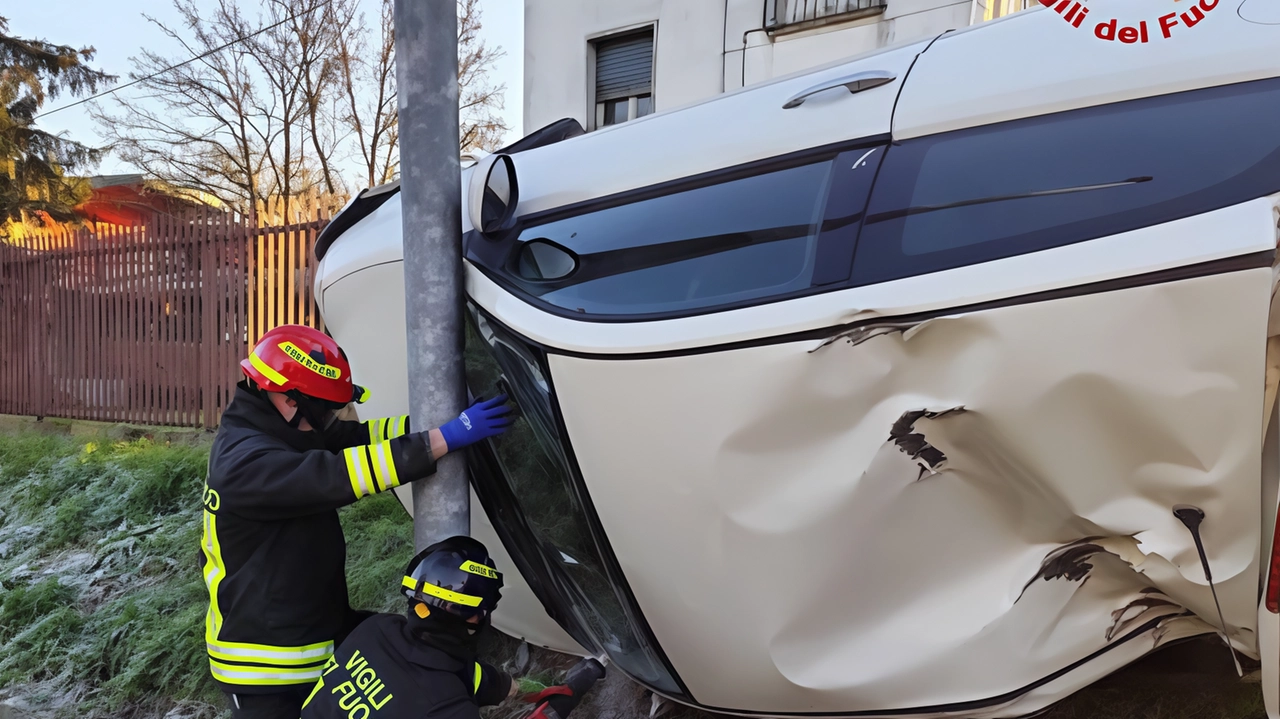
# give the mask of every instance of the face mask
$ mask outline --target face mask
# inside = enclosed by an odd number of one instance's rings
[[[313,431],[323,433],[337,420],[336,412],[325,405],[320,401],[314,400],[300,393],[294,391],[286,394],[296,403],[296,411],[292,419],[288,421],[288,426],[298,430],[301,422],[305,418],[311,426]]]
[[[469,623],[462,618],[435,607],[431,607],[431,612],[426,618],[418,617],[411,608],[408,614],[410,628],[414,635],[424,642],[463,662],[473,662],[478,652],[479,641],[484,632],[490,625],[490,618],[486,615],[482,621],[476,624]]]

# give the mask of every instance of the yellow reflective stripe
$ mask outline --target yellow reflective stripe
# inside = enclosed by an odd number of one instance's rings
[[[479,597],[457,593],[425,582],[419,583],[411,577],[405,576],[402,580],[402,586],[442,600],[465,606],[476,607],[480,605],[483,600]]]
[[[407,431],[408,415],[374,419],[365,422],[369,432],[369,443],[373,444],[401,436]]]
[[[218,600],[218,591],[221,581],[226,575],[225,565],[222,559],[220,545],[217,534],[216,515],[205,509],[201,545],[206,559],[203,575],[210,597],[209,609],[206,615],[206,640],[215,640],[223,622]]]
[[[334,645],[332,641],[297,647],[284,647],[243,643],[206,641],[207,651],[212,658],[235,662],[249,662],[279,666],[310,664],[324,661],[333,655]]]
[[[493,579],[498,579],[499,575],[495,570],[487,566],[468,560],[461,565],[460,569],[465,572]]]
[[[248,666],[229,664],[210,659],[211,672],[215,678],[225,683],[243,685],[281,685],[310,683],[320,679],[324,667],[318,665],[304,668],[283,668]]]
[[[343,450],[352,487],[357,499],[374,493],[372,474],[365,446],[350,447]]]
[[[479,663],[475,663],[474,668],[474,680],[473,695],[477,695],[480,688],[482,676],[482,670]]]
[[[371,446],[371,454],[375,455],[374,467],[379,483],[379,491],[386,490],[400,485],[389,440]]]
[[[256,352],[250,352],[249,359],[251,365],[264,375],[268,380],[277,385],[284,386],[287,384],[287,379],[280,373],[268,365],[259,357]]]
[[[385,439],[392,439],[404,435],[407,430],[409,415],[403,415],[391,419],[388,433]]]

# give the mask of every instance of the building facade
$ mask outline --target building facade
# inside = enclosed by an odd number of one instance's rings
[[[1037,0],[525,0],[524,129],[526,133],[565,117],[573,117],[591,130],[695,102],[748,85],[806,70],[893,44],[917,39],[1024,9]]]

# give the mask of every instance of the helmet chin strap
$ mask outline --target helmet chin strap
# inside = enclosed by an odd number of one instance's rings
[[[311,398],[296,390],[289,390],[284,394],[295,402],[296,410],[292,419],[288,420],[287,424],[294,429],[300,429],[300,424],[303,419],[307,419],[312,431],[323,432],[336,420],[336,414],[318,401]]]

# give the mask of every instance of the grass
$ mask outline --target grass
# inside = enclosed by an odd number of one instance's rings
[[[85,441],[62,435],[27,432],[0,435],[0,697],[20,693],[26,705],[61,717],[159,717],[178,706],[181,717],[224,716],[222,698],[209,677],[203,642],[203,620],[207,605],[199,552],[201,492],[207,466],[208,438],[190,445],[157,443],[145,439],[121,442]],[[367,499],[340,512],[348,540],[348,571],[351,603],[358,608],[398,611],[401,603],[395,582],[412,556],[412,524],[399,503],[390,494]]]
[[[64,436],[24,433],[0,437],[0,560],[0,687],[26,686],[31,704],[93,716],[131,716],[177,697],[209,703],[216,698],[204,666],[201,627],[205,597],[197,561],[200,495],[207,451],[200,446],[169,446],[144,440],[111,443],[83,442]]]

